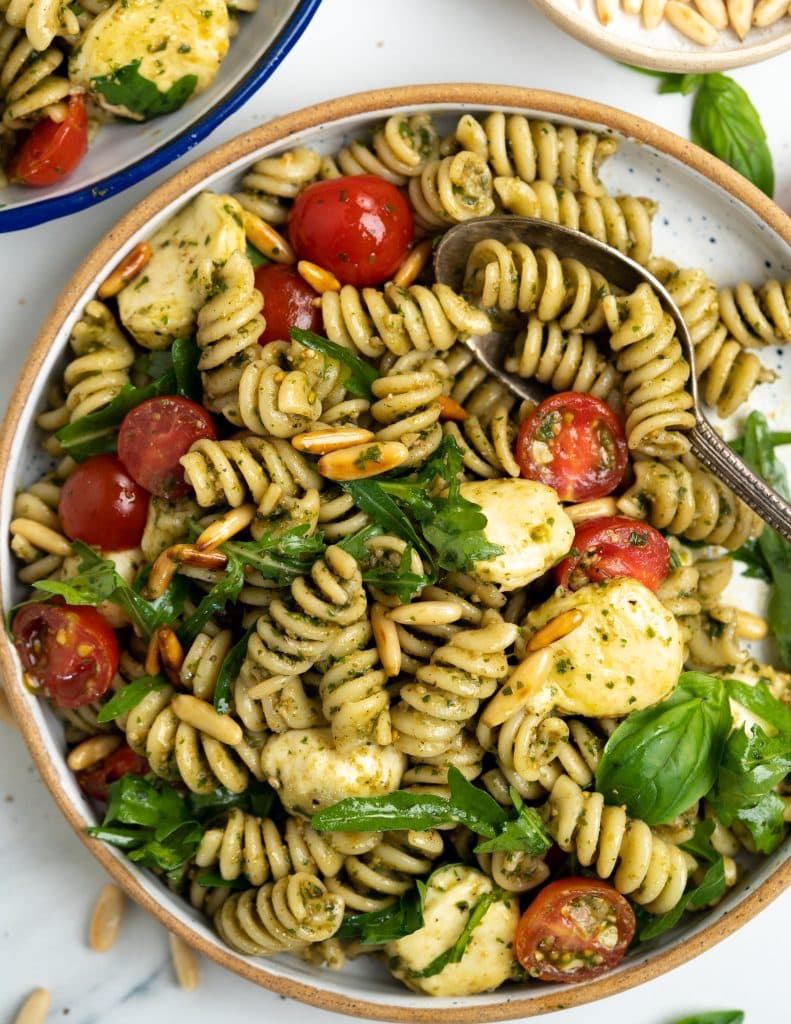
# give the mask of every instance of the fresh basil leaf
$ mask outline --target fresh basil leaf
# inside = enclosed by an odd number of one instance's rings
[[[91,78],[91,91],[102,95],[110,106],[125,108],[134,119],[144,120],[170,113],[180,108],[194,92],[198,77],[194,74],[187,74],[176,80],[166,92],[161,92],[154,83],[140,74],[139,69],[141,61],[136,59],[107,75]]]
[[[173,341],[171,355],[176,381],[176,394],[201,404],[203,391],[200,373],[198,367],[201,354],[199,347],[194,339],[179,338]]]
[[[290,333],[292,340],[329,358],[345,367],[349,372],[344,382],[346,389],[355,396],[373,400],[372,383],[379,378],[378,370],[366,362],[349,349],[343,347],[313,332],[292,326]]]
[[[169,371],[161,377],[141,389],[126,384],[111,402],[100,410],[78,419],[57,431],[55,436],[69,455],[80,462],[95,454],[117,452],[117,430],[128,411],[150,398],[173,394],[176,389],[176,372]]]
[[[475,904],[461,933],[452,946],[436,957],[424,968],[420,971],[415,973],[415,977],[431,977],[440,973],[447,965],[460,962],[472,937],[473,932],[483,919],[489,909],[494,903],[510,898],[498,888],[482,895]]]
[[[400,830],[408,829],[420,831],[453,821],[450,802],[445,798],[433,795],[402,791],[397,791],[387,795],[378,797],[349,797],[312,815],[311,824],[316,831],[337,831],[346,832],[361,831]]]
[[[675,1024],[743,1024],[746,1015],[741,1011],[730,1010],[728,1011],[714,1011],[701,1013],[686,1017]]]
[[[154,829],[166,824],[170,828],[189,820],[189,813],[183,799],[169,783],[155,776],[140,776],[130,772],[108,786],[108,799],[103,825],[115,823],[144,826]]]
[[[769,440],[773,448],[786,445],[791,443],[791,432],[783,432],[769,431]],[[743,455],[745,442],[744,437],[737,437],[728,442],[729,447],[739,455]]]
[[[193,880],[199,885],[206,888],[226,888],[234,890],[244,890],[250,888],[250,883],[243,875],[234,879],[225,879],[219,874],[215,872],[205,872],[197,877]]]
[[[457,820],[479,834],[493,838],[508,821],[507,813],[488,792],[473,785],[454,765],[448,767],[448,780],[454,816]]]
[[[725,687],[721,679],[700,673],[689,672],[682,675],[674,692],[658,705],[630,714],[609,738],[596,774],[596,788],[609,804],[625,804],[631,815],[652,825],[668,822],[709,791],[717,778],[717,771],[732,721]]]
[[[700,909],[723,896],[727,888],[725,877],[723,858],[720,856],[708,869],[701,883],[697,888],[686,891],[674,908],[664,914],[651,917],[640,926],[637,940],[644,942],[656,938],[676,925],[687,908]]]
[[[728,679],[725,683],[729,697],[766,722],[784,736],[791,740],[791,709],[781,701],[773,696],[766,682],[759,680],[754,686],[735,679]]]
[[[151,838],[135,849],[128,852],[128,858],[144,867],[162,870],[171,874],[187,863],[193,855],[202,837],[203,831],[197,822],[187,822],[180,825],[164,839]]]
[[[92,837],[106,842],[123,850],[133,850],[141,846],[141,834],[139,829],[133,827],[127,828],[102,826],[88,827],[85,832]]]
[[[142,676],[128,684],[116,692],[112,698],[103,706],[97,716],[97,722],[102,723],[109,722],[127,713],[137,706],[148,693],[160,690],[168,685],[167,680],[160,676]]]
[[[370,557],[370,553],[365,542],[369,539],[382,535],[384,531],[381,525],[376,523],[372,523],[354,533],[349,535],[338,542],[338,546],[353,556],[357,562],[364,562],[366,558]]]
[[[170,349],[146,351],[135,358],[134,368],[137,373],[145,375],[155,380],[172,371],[173,371],[173,359]]]
[[[710,864],[715,862],[720,856],[712,845],[711,840],[715,827],[714,819],[707,819],[696,823],[692,838],[681,844],[680,848],[691,854],[699,861]]]
[[[553,844],[553,840],[547,832],[543,821],[538,811],[525,805],[518,792],[511,787],[510,794],[518,815],[515,819],[509,820],[504,824],[496,837],[475,847],[475,853],[487,853],[517,851],[524,851],[533,856],[539,856],[547,851]]]
[[[420,929],[424,923],[423,910],[425,898],[426,886],[421,880],[417,880],[415,887],[408,890],[394,903],[379,910],[366,913],[346,915],[336,935],[339,938],[359,938],[361,943],[381,945],[397,940]]]
[[[728,76],[718,73],[704,75],[694,101],[691,118],[691,137],[694,142],[723,160],[771,197],[774,191],[774,172],[771,154],[760,117],[744,89]]]
[[[247,240],[246,247],[246,256],[248,260],[254,268],[270,263],[271,261],[266,257]]]
[[[253,780],[242,793],[234,793],[220,786],[212,792],[199,794],[190,792],[185,796],[190,815],[202,823],[206,823],[234,807],[262,818],[267,817],[272,809],[276,794],[268,782]]]
[[[232,647],[224,659],[217,677],[214,695],[214,708],[220,714],[228,714],[232,708],[231,692],[233,684],[238,677],[242,665],[246,656],[248,642],[251,635],[256,629],[254,622]]]
[[[771,582],[771,571],[764,558],[757,538],[750,538],[741,547],[729,552],[731,558],[743,562],[746,567],[742,573],[743,577],[760,579],[766,582]]]

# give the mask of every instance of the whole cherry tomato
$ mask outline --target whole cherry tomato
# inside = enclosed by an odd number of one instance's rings
[[[118,439],[119,457],[133,479],[148,491],[162,498],[171,499],[187,494],[189,490],[179,458],[188,452],[194,442],[203,438],[216,439],[217,435],[212,417],[204,407],[180,395],[149,398],[129,411],[122,422]]]
[[[636,924],[635,915],[629,903],[612,885],[594,879],[570,876],[551,883],[540,890],[518,923],[515,938],[515,951],[518,961],[531,977],[553,982],[577,982],[589,980],[609,971],[621,961],[634,935]]]
[[[38,122],[27,135],[12,158],[10,168],[10,177],[30,186],[46,186],[55,184],[74,170],[80,162],[87,150],[88,134],[88,124],[84,101],[81,96],[72,96],[69,100],[65,119],[58,123],[47,117]]]
[[[100,454],[87,459],[67,478],[62,490],[59,505],[59,513],[64,532],[72,539],[77,539],[105,550],[116,550],[137,547],[142,537],[148,512],[149,494],[130,475],[120,460],[112,454]]]
[[[624,516],[611,516],[593,519],[583,523],[576,530],[571,554],[555,567],[555,577],[558,585],[570,590],[576,590],[588,583],[621,577],[630,577],[638,580],[654,592],[668,575],[670,568],[670,549],[664,537],[650,525]]]
[[[89,769],[75,772],[75,776],[81,788],[88,796],[100,801],[106,801],[108,794],[108,788],[111,783],[130,773],[138,775],[145,775],[149,770],[149,765],[147,760],[133,751],[127,744],[123,744],[112,752],[97,765]]]
[[[255,269],[255,286],[263,295],[266,326],[259,340],[259,345],[278,340],[290,340],[290,327],[320,332],[322,321],[320,309],[313,304],[318,295],[293,267],[270,262]]]
[[[392,276],[407,254],[413,235],[413,216],[407,200],[395,186],[375,175],[359,175],[321,181],[309,186],[297,196],[290,214],[288,224],[289,237],[299,257],[315,263],[331,272],[343,283],[360,287],[380,284]]]
[[[15,615],[12,624],[12,633],[16,649],[25,670],[45,695],[59,707],[72,708],[91,703],[107,691],[118,667],[119,653],[115,633],[95,608],[42,602],[25,605]]]
[[[535,480],[553,487],[561,500],[578,502],[607,495],[618,486],[625,472],[628,456],[628,447],[622,426],[615,414],[606,403],[592,396],[576,392],[561,392],[544,400],[534,408],[521,425],[516,443],[515,456],[523,477]]]

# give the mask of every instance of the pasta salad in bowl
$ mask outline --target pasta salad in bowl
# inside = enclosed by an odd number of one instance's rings
[[[781,489],[787,424],[782,347],[791,340],[791,222],[765,197],[702,151],[639,119],[580,99],[502,86],[412,87],[339,99],[267,124],[201,159],[140,204],[77,273],[35,345],[1,438],[8,545],[1,566],[8,631],[0,652],[11,700],[41,773],[70,822],[107,869],[155,916],[222,964],[278,992],[336,1010],[389,1020],[497,1020],[541,1012],[615,992],[682,962],[730,932],[789,882],[786,777],[791,767],[787,546],[689,454],[689,373],[670,320],[648,284],[623,295],[595,270],[559,252],[485,239],[472,250],[455,288],[434,279],[431,251],[448,226],[495,213],[533,216],[583,230],[646,265],[675,299],[693,334],[701,394],[742,456]],[[496,327],[512,336],[505,369],[546,386],[546,399],[521,403],[477,362],[464,342]]]

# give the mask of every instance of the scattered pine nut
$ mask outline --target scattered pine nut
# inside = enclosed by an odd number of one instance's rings
[[[89,737],[74,747],[67,756],[67,765],[73,771],[82,771],[90,769],[101,762],[111,753],[119,747],[122,741],[122,736],[115,734],[108,734]]]
[[[320,458],[317,467],[320,474],[328,479],[338,481],[347,481],[368,478],[391,470],[405,462],[409,454],[408,449],[400,442],[373,442],[368,444],[357,445],[328,453]]]
[[[439,419],[443,421],[450,421],[461,422],[465,420],[467,416],[466,410],[457,402],[448,396],[442,395],[437,398],[440,406],[440,412]]]
[[[374,440],[375,436],[372,431],[357,427],[340,427],[321,429],[296,435],[291,440],[292,446],[302,452],[315,455],[322,455],[356,445],[366,443]]]
[[[151,259],[152,251],[149,242],[141,242],[135,246],[111,273],[99,287],[97,291],[99,298],[103,299],[110,298],[116,295],[130,282],[138,275]]]
[[[612,516],[618,514],[617,506],[614,497],[602,497],[604,498],[593,499],[564,507],[564,511],[575,526],[589,520],[606,516]]]
[[[36,988],[27,998],[14,1019],[13,1024],[44,1024],[51,1002],[51,996],[49,990],[42,988]]]
[[[119,934],[125,907],[125,898],[121,889],[113,884],[108,884],[101,890],[92,914],[89,929],[89,944],[92,950],[101,953],[109,951],[117,940]]]
[[[285,264],[294,264],[296,260],[296,255],[290,244],[281,234],[255,214],[248,210],[242,210],[242,220],[245,233],[248,240],[256,249],[269,259],[275,262]]]
[[[300,259],[297,264],[297,270],[301,277],[319,294],[330,291],[340,291],[341,283],[331,272],[312,262]]]
[[[414,282],[430,258],[433,250],[433,243],[432,239],[426,239],[413,248],[394,275],[393,282],[397,287],[406,288]]]
[[[578,609],[569,609],[551,619],[530,638],[527,648],[530,652],[538,651],[546,647],[569,634],[584,622],[584,614]]]
[[[164,625],[155,630],[160,659],[169,679],[174,682],[178,679],[178,675],[184,660],[185,654],[181,644],[177,636],[170,626]]]
[[[395,622],[406,625],[431,626],[456,622],[463,614],[462,606],[458,602],[438,600],[433,601],[428,600],[401,605],[391,609],[388,614],[388,618]]]
[[[489,701],[480,718],[480,722],[485,726],[492,728],[500,725],[525,704],[535,698],[544,685],[552,665],[552,658],[549,651],[545,648],[528,655],[512,673],[495,696]]]
[[[177,935],[170,933],[169,940],[173,965],[176,977],[182,989],[189,991],[195,990],[200,985],[200,970],[197,958],[193,950]]]
[[[209,702],[200,699],[188,694],[181,693],[173,697],[171,705],[173,711],[179,719],[199,731],[215,739],[219,742],[231,746],[235,746],[242,742],[244,736],[240,725],[227,715],[220,715]]]
[[[764,639],[768,634],[768,622],[763,618],[750,612],[741,609],[736,611],[735,632],[737,637],[741,639],[752,641]]]
[[[234,508],[210,524],[200,535],[195,542],[194,546],[199,551],[209,551],[217,547],[247,527],[256,516],[256,505],[249,503]]]
[[[389,678],[397,676],[401,672],[402,650],[395,622],[388,615],[388,609],[380,603],[373,603],[371,610],[371,627],[383,669]]]

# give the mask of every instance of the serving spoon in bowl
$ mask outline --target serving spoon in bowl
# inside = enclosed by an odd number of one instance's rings
[[[434,263],[436,280],[457,290],[461,289],[468,258],[475,244],[489,238],[507,245],[516,242],[551,250],[559,256],[577,259],[590,269],[598,271],[611,284],[628,293],[646,282],[656,293],[663,308],[673,319],[677,338],[690,369],[687,387],[691,396],[695,423],[687,433],[692,452],[705,467],[730,487],[737,496],[785,539],[791,542],[791,505],[751,469],[718,435],[702,411],[698,394],[694,347],[688,328],[677,306],[661,283],[642,266],[613,248],[578,231],[533,218],[507,215],[472,219],[456,225],[443,234],[435,252]],[[548,392],[540,383],[506,371],[503,366],[513,335],[512,331],[494,330],[486,335],[469,337],[464,342],[481,364],[513,393],[524,400],[541,401]]]

